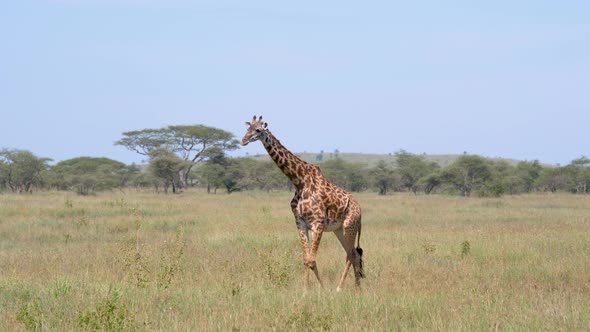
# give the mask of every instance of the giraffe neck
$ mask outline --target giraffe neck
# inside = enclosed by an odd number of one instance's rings
[[[311,172],[319,171],[318,167],[308,163],[296,156],[280,143],[280,141],[267,129],[265,137],[262,138],[262,142],[269,155],[282,172],[287,176],[297,189],[303,188],[305,175]]]

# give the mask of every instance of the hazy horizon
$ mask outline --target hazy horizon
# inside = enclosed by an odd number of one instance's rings
[[[263,115],[273,133],[293,152],[333,152],[388,154],[402,149],[415,154],[473,154],[564,165],[589,152],[585,130],[590,119],[588,92],[590,85],[590,24],[587,20],[590,2],[574,1],[559,3],[544,1],[499,1],[489,4],[461,1],[400,3],[385,1],[358,3],[332,1],[285,3],[256,0],[245,3],[239,1],[131,0],[26,0],[4,4],[0,16],[0,34],[3,50],[0,54],[0,111],[5,120],[0,131],[0,148],[23,149],[57,161],[83,156],[106,157],[128,163],[139,163],[146,158],[115,144],[123,132],[179,124],[202,124],[226,130],[241,138],[252,115]],[[258,142],[231,154],[237,156],[266,152]]]

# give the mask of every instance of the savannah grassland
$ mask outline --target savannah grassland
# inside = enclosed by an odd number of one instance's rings
[[[351,272],[341,293],[334,292],[346,258],[335,236],[325,233],[316,260],[326,288],[319,289],[314,279],[310,291],[302,292],[303,268],[300,245],[289,206],[290,194],[254,192],[210,195],[195,190],[178,195],[157,195],[149,192],[103,193],[85,198],[68,193],[38,193],[31,195],[0,195],[0,330],[215,330],[226,331],[287,330],[291,331],[314,330],[354,331],[365,330],[590,330],[590,197],[566,194],[529,195],[489,199],[434,196],[356,194],[363,207],[362,239],[366,275],[360,290],[355,289]]]

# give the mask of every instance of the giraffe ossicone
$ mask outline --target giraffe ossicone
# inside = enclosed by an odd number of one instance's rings
[[[351,265],[355,274],[355,284],[360,287],[360,280],[364,276],[362,255],[363,251],[360,247],[361,223],[361,207],[355,198],[348,192],[331,182],[323,176],[319,167],[304,161],[284,147],[280,142],[270,131],[267,123],[262,121],[262,116],[254,116],[251,122],[246,122],[248,129],[241,142],[244,146],[252,142],[261,141],[271,158],[279,168],[289,179],[295,188],[295,194],[291,202],[291,207],[303,248],[303,259],[305,268],[304,281],[304,287],[309,288],[309,270],[313,271],[320,285],[322,285],[315,258],[323,232],[334,232],[346,253],[346,263],[337,287],[337,291],[341,289]]]

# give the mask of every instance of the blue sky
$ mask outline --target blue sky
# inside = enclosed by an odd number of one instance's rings
[[[590,2],[586,1],[416,1],[249,1],[117,0],[5,0],[0,9],[0,147],[24,149],[58,161],[80,156],[103,156],[129,163],[142,161],[142,157],[113,144],[125,131],[177,124],[203,124],[228,130],[240,138],[245,130],[244,122],[261,113],[276,136],[292,151],[327,151],[389,153],[404,149],[412,153],[451,154],[467,152],[483,155],[565,164],[582,155],[590,156],[587,130],[590,117]],[[235,155],[265,152],[259,143],[239,150]]]

